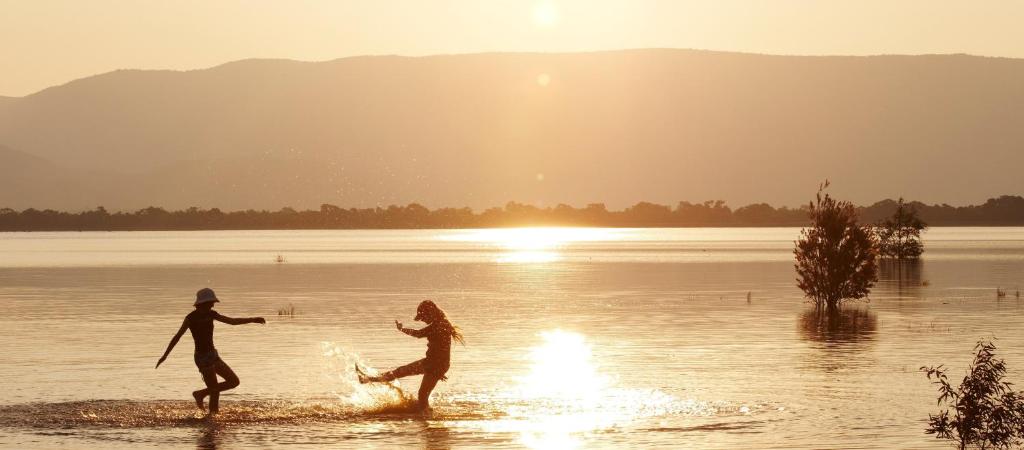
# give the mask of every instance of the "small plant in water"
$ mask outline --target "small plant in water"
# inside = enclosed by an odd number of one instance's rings
[[[294,317],[296,314],[296,309],[294,305],[290,303],[286,307],[282,307],[278,309],[278,316]]]
[[[943,366],[921,368],[939,389],[938,404],[948,407],[934,415],[929,415],[927,434],[934,434],[937,438],[952,440],[959,449],[976,448],[984,449],[991,448],[1003,449],[1016,447],[1024,443],[1024,398],[1012,389],[1011,384],[1003,381],[1006,370],[1004,362],[994,356],[995,347],[991,342],[979,341],[975,347],[976,355],[959,387],[954,388],[949,382]]]
[[[1006,295],[1006,291],[998,287],[997,286],[996,293],[996,297],[999,299],[1004,298]]]
[[[286,262],[286,260],[283,255],[279,254],[276,255],[275,262],[278,263],[282,263]]]

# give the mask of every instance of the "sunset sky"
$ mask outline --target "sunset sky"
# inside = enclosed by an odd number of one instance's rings
[[[285,58],[317,61],[364,54],[416,55],[502,51],[578,51],[654,47],[691,48],[779,54],[882,54],[963,53],[1024,58],[1024,2],[1019,0],[953,1],[915,0],[890,1],[750,0],[528,0],[222,1],[49,0],[33,1],[0,0],[0,54],[4,74],[0,79],[0,95],[21,96],[77,78],[121,68],[195,69],[246,58]]]

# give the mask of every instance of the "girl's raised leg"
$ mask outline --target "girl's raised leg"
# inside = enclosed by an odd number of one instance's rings
[[[424,360],[419,360],[414,362],[376,376],[372,376],[365,374],[356,364],[356,370],[360,383],[381,382],[389,382],[396,379],[425,373]]]

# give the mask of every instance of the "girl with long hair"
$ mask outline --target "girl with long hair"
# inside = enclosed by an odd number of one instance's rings
[[[454,340],[464,345],[463,335],[460,330],[450,322],[445,313],[431,300],[425,300],[419,304],[414,320],[423,322],[428,325],[421,329],[404,328],[401,322],[395,321],[397,330],[417,338],[427,338],[427,349],[425,358],[376,376],[366,375],[357,364],[355,367],[360,383],[387,382],[400,378],[422,374],[423,378],[418,391],[418,409],[422,411],[429,409],[429,397],[438,382],[447,379],[446,375],[450,365],[451,342]]]

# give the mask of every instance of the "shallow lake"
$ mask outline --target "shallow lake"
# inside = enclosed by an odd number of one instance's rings
[[[0,354],[0,446],[15,448],[263,448],[273,446],[351,448],[751,448],[948,448],[923,432],[928,414],[936,412],[936,391],[918,368],[946,363],[953,381],[962,377],[978,339],[993,339],[1013,381],[1024,381],[1024,311],[1017,293],[1024,281],[1024,228],[936,228],[926,232],[926,257],[917,265],[885,266],[869,301],[850,304],[838,319],[818,318],[795,286],[792,251],[798,228],[678,229],[569,229],[470,230],[0,233],[0,342],[5,350]],[[433,298],[465,332],[466,346],[454,346],[449,380],[438,385],[429,416],[402,411],[420,378],[403,379],[396,387],[357,384],[352,367],[357,362],[383,370],[421,358],[426,344],[394,330],[395,318],[412,327],[417,302]],[[265,316],[268,325],[216,326],[219,353],[241,378],[241,387],[222,395],[222,416],[206,422],[188,399],[203,384],[191,359],[192,341],[188,334],[158,371],[152,367],[190,308],[197,288],[214,287],[222,301],[216,310],[231,317]],[[278,316],[279,308],[295,306],[295,316]]]

